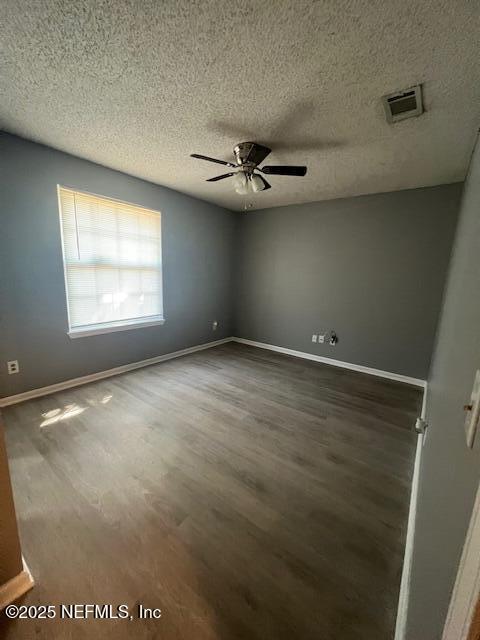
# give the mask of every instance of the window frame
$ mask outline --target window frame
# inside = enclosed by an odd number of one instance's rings
[[[62,184],[57,184],[57,194],[59,223],[60,229],[65,295],[68,328],[66,332],[71,339],[115,332],[163,325],[165,321],[163,299],[163,275],[162,216],[161,211],[156,210],[123,200],[86,191]],[[139,209],[154,213],[160,216],[160,254],[161,258],[160,265],[161,290],[162,302],[162,315],[158,315],[124,319],[75,327],[72,327],[70,316],[70,303],[67,274],[67,266],[63,228],[61,193],[62,189],[70,191],[87,196],[122,204]]]

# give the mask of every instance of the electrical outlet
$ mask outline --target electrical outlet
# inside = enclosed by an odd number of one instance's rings
[[[319,334],[318,337],[318,343],[323,344],[325,341],[325,335],[323,334]]]
[[[312,343],[316,343],[317,341],[317,336],[318,335],[314,334],[312,336]]]
[[[212,322],[212,330],[215,331],[217,330],[218,326],[218,320],[217,322],[216,320]]]
[[[7,368],[8,374],[15,374],[20,372],[18,360],[13,360],[15,361],[8,361],[7,364]]]

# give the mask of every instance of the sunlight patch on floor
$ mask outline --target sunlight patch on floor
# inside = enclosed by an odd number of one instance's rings
[[[59,422],[67,420],[82,413],[86,410],[86,407],[82,407],[76,404],[67,404],[63,409],[59,408],[53,409],[46,412],[41,415],[45,419],[41,422],[40,427],[43,428]]]

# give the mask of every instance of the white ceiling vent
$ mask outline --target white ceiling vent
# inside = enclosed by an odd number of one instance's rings
[[[385,110],[386,118],[389,123],[393,123],[407,118],[419,116],[423,113],[423,107],[421,90],[421,86],[417,85],[403,91],[383,96],[382,100]]]

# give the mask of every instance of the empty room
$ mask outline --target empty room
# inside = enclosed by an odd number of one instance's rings
[[[480,266],[480,5],[472,0],[317,0],[174,0],[5,0],[2,6],[0,98],[0,638],[7,640],[159,639],[170,640],[480,640]]]

